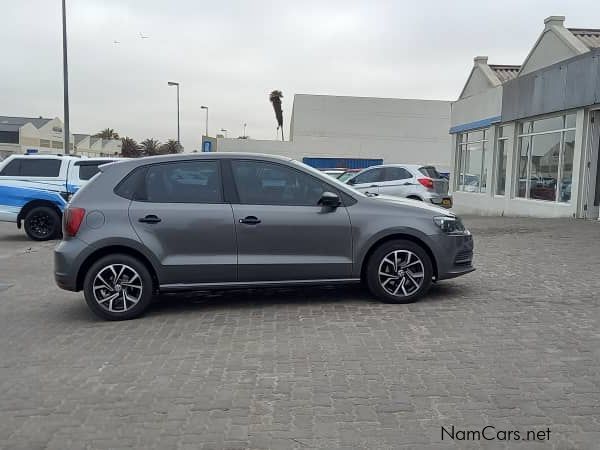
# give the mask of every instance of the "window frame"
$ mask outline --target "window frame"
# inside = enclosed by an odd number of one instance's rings
[[[274,161],[270,161],[258,159],[244,158],[233,158],[227,160],[225,166],[225,180],[224,178],[225,190],[229,203],[237,205],[275,206],[311,207],[321,207],[319,204],[311,205],[288,204],[280,203],[275,204],[271,203],[246,203],[241,201],[238,190],[238,186],[236,182],[233,167],[233,162],[249,162],[274,165],[293,171],[310,178],[330,188],[324,192],[332,192],[339,196],[344,207],[348,201],[347,197],[351,197],[347,195],[329,183],[311,174],[290,165],[284,164]]]
[[[488,178],[486,173],[486,190],[482,191],[482,184],[483,176],[486,164],[486,153],[488,152],[489,138],[489,134],[491,127],[481,128],[465,131],[457,134],[455,168],[455,176],[454,183],[456,192],[462,192],[472,194],[485,194],[489,193],[488,186]],[[481,143],[482,147],[482,158],[479,175],[479,183],[477,192],[458,189],[461,185],[460,180],[461,173],[465,165],[469,144]],[[469,134],[482,132],[481,139],[475,140],[469,140]]]
[[[548,203],[567,204],[571,204],[572,199],[572,195],[568,202],[560,201],[560,193],[562,188],[564,167],[565,136],[567,132],[574,131],[575,143],[577,137],[576,126],[577,116],[577,112],[571,111],[552,115],[526,119],[518,122],[516,140],[518,151],[515,157],[518,164],[513,164],[514,169],[513,172],[515,181],[511,191],[512,198],[533,201],[540,201]],[[557,175],[557,180],[555,196],[554,200],[535,199],[530,197],[532,162],[534,147],[534,137],[549,134],[560,134],[559,157]],[[528,152],[526,182],[525,193],[524,197],[518,196],[519,182],[519,165],[521,153],[521,147],[523,139],[529,139],[530,143],[530,147]],[[552,118],[562,117],[562,128],[560,129],[535,132],[523,132],[523,128],[526,123],[530,123],[532,131],[536,121],[541,121]],[[571,127],[567,127],[567,116],[575,116],[575,125]]]
[[[510,129],[510,125],[506,124],[507,125],[498,125],[495,131],[496,141],[494,149],[494,159],[493,182],[493,189],[492,191],[494,196],[505,197],[508,189],[510,193],[510,186],[507,190],[507,184],[508,179],[507,175],[508,165],[508,156],[507,151],[508,147],[507,143],[511,141],[512,136],[505,134],[505,131]],[[499,154],[500,143],[504,143],[504,158],[506,161],[506,167],[504,167],[504,191],[502,194],[498,193],[498,186],[500,163],[500,152]]]

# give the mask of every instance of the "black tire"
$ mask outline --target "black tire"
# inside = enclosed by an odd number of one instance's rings
[[[54,208],[47,206],[37,206],[28,211],[24,220],[24,228],[27,235],[31,240],[38,241],[44,241],[58,238],[61,234],[62,228],[61,218],[59,214]]]
[[[128,320],[141,316],[152,302],[153,292],[153,281],[150,273],[146,265],[134,257],[124,254],[112,254],[104,257],[95,262],[86,273],[83,285],[84,296],[88,306],[97,316],[109,320]],[[110,265],[120,271],[119,266],[126,266],[135,272],[128,271],[123,275],[137,281],[131,274],[136,272],[139,277],[141,289],[139,299],[136,304],[129,303],[120,295],[112,302],[105,302],[103,307],[99,299],[106,298],[124,291],[134,297],[140,292],[137,288],[129,287],[122,287],[121,283],[129,282],[129,278],[123,278],[117,281],[118,286],[116,286],[114,277],[111,279]],[[103,272],[101,276],[113,289],[96,289],[97,297],[94,292],[94,282],[99,272]],[[123,301],[127,306],[123,309]],[[105,276],[105,269],[109,276]]]
[[[391,303],[410,303],[416,301],[428,292],[432,284],[433,272],[432,262],[427,252],[419,245],[407,240],[393,240],[383,244],[374,251],[367,262],[366,273],[367,284],[372,294],[384,302]],[[402,259],[404,255],[411,266],[406,269],[393,265],[389,258],[384,262],[385,257],[397,251],[400,259],[398,265],[403,266]],[[414,270],[422,270],[423,277],[416,277]],[[380,276],[380,265],[383,272],[390,272],[389,278],[387,275]],[[393,271],[397,269],[402,271],[402,276]],[[395,295],[386,289],[399,292]],[[405,288],[407,295],[401,290]],[[410,270],[410,277],[406,272]],[[420,264],[414,262],[419,260]],[[393,266],[395,269],[390,270]]]

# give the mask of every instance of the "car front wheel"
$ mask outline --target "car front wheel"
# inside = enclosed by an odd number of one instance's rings
[[[24,221],[24,229],[29,238],[35,241],[41,241],[50,240],[59,237],[61,232],[61,219],[56,210],[48,206],[38,206],[31,209],[26,215]]]
[[[431,259],[425,250],[420,246],[410,241],[402,240],[395,240],[385,243],[375,250],[368,261],[367,272],[367,283],[371,292],[377,297],[383,301],[391,303],[407,303],[414,302],[427,293],[432,284],[433,272]]]
[[[152,301],[152,278],[146,266],[137,259],[126,254],[116,254],[104,257],[94,263],[88,271],[84,280],[83,289],[86,302],[91,310],[97,315],[107,320],[124,320],[136,318],[143,314]]]

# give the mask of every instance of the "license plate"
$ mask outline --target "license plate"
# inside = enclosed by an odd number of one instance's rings
[[[443,207],[450,208],[452,207],[452,200],[448,198],[446,198],[442,200],[441,204]]]

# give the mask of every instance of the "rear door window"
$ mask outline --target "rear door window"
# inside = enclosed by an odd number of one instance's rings
[[[22,158],[20,166],[20,176],[39,177],[58,177],[60,172],[61,163],[61,159],[30,159]]]
[[[353,179],[354,183],[352,184],[358,184],[369,183],[380,182],[384,181],[384,170],[381,168],[375,168],[360,174]]]
[[[385,169],[385,177],[384,181],[393,181],[400,180],[409,179],[413,177],[411,173],[407,170],[403,168],[395,167],[389,167]]]
[[[427,166],[419,168],[419,171],[424,175],[428,177],[433,179],[437,179],[442,178],[438,171],[434,167],[430,166]]]
[[[135,199],[155,203],[223,203],[222,185],[218,161],[179,161],[175,162],[155,164],[147,169],[141,193],[135,195]]]

